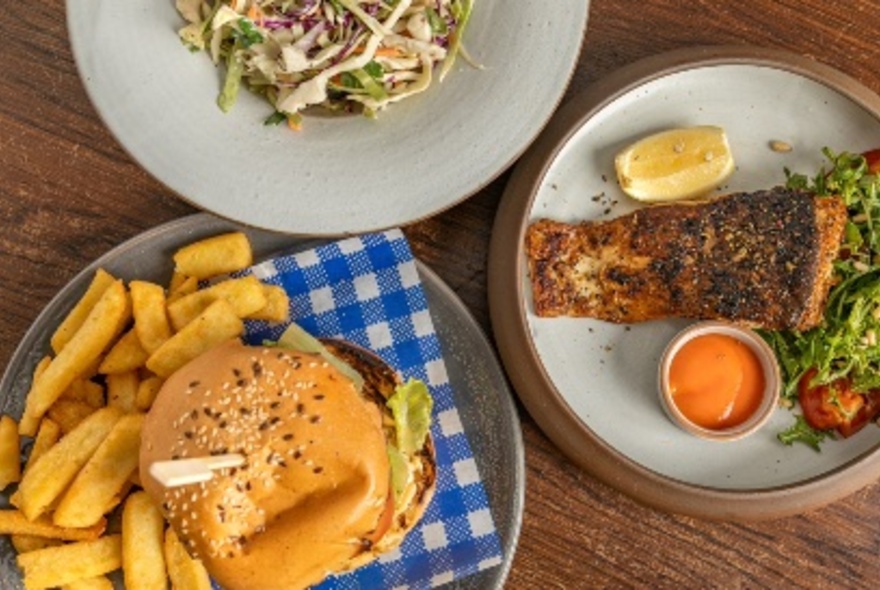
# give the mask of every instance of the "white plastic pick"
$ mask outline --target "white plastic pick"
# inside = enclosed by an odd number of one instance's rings
[[[149,474],[165,487],[175,487],[208,481],[213,477],[213,472],[220,469],[237,467],[245,463],[245,457],[239,454],[226,454],[221,455],[153,462],[150,466]]]

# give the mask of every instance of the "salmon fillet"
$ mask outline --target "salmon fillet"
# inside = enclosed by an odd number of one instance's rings
[[[544,219],[535,222],[527,229],[525,244],[535,309],[538,316],[568,316],[589,317],[617,323],[630,323],[673,317],[728,320],[759,328],[808,330],[821,322],[832,276],[832,263],[838,255],[847,217],[846,207],[838,197],[819,197],[793,190],[778,188],[754,193],[738,193],[704,202],[651,206],[608,221],[568,224]]]

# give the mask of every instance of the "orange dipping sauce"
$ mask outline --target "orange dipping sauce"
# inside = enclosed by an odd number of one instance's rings
[[[683,345],[672,360],[669,369],[669,387],[672,401],[681,413],[693,423],[704,428],[716,430],[730,428],[743,423],[757,411],[761,403],[765,386],[765,376],[759,359],[748,345],[733,337],[722,334],[705,334],[694,338]]]

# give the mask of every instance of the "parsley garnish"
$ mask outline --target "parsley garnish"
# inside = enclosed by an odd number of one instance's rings
[[[242,47],[247,48],[255,44],[262,43],[264,39],[261,33],[258,31],[253,22],[245,18],[240,18],[237,22],[238,28],[232,31],[232,37],[240,43]]]
[[[271,115],[264,120],[264,125],[269,126],[278,125],[286,121],[287,117],[285,113],[277,111]]]

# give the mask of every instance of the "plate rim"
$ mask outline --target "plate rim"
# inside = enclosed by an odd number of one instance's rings
[[[535,124],[526,137],[520,137],[518,147],[499,160],[495,167],[486,167],[465,190],[410,218],[400,218],[391,213],[385,221],[376,220],[356,226],[351,226],[351,219],[344,223],[327,221],[332,215],[326,216],[321,222],[322,228],[295,226],[285,223],[261,221],[238,214],[233,215],[183,192],[159,176],[152,165],[148,167],[123,138],[127,136],[120,121],[109,112],[99,106],[98,94],[87,64],[93,57],[93,52],[87,51],[88,44],[76,37],[90,33],[79,25],[79,14],[70,6],[80,6],[72,0],[64,0],[67,36],[75,67],[90,104],[98,119],[127,157],[179,200],[199,210],[211,213],[216,217],[268,231],[283,232],[299,236],[341,237],[361,233],[377,232],[426,220],[461,204],[482,190],[509,170],[542,132],[561,104],[574,76],[579,58],[585,45],[590,13],[591,0],[576,4],[583,6],[583,17],[580,27],[579,42],[570,48],[554,99],[545,103],[545,111],[538,117],[533,117]]]
[[[618,452],[581,421],[558,391],[540,360],[530,333],[523,298],[523,269],[520,263],[528,215],[544,176],[565,146],[585,123],[620,96],[662,77],[692,69],[724,65],[747,65],[778,69],[813,80],[852,100],[880,121],[880,97],[852,77],[812,59],[783,50],[752,46],[708,46],[679,49],[645,58],[617,70],[565,103],[514,169],[496,214],[489,248],[488,293],[491,324],[501,358],[516,393],[545,435],[574,463],[607,484],[639,502],[659,510],[712,520],[737,521],[758,521],[790,516],[816,509],[855,492],[880,478],[880,444],[830,471],[792,484],[760,489],[724,489],[689,483],[657,473]]]
[[[497,386],[498,415],[507,423],[514,438],[502,446],[509,452],[502,459],[510,472],[506,477],[498,476],[500,486],[508,478],[514,480],[514,488],[510,493],[510,520],[500,523],[492,510],[502,551],[501,564],[455,580],[449,587],[463,589],[490,587],[503,589],[513,563],[521,532],[524,513],[526,480],[524,447],[521,425],[514,400],[502,368],[485,333],[469,310],[450,286],[430,266],[413,256],[429,302],[433,295],[440,297],[444,304],[457,314],[456,321],[468,331],[467,338],[481,350],[492,354],[490,362],[481,362],[481,367],[490,372],[491,383]],[[135,251],[156,240],[174,233],[182,243],[194,232],[241,230],[285,245],[272,250],[279,253],[296,245],[306,247],[332,241],[330,237],[290,235],[253,227],[206,212],[199,212],[171,220],[138,233],[117,244],[85,266],[61,287],[36,316],[20,339],[0,377],[0,399],[6,400],[16,383],[16,378],[33,370],[31,361],[36,362],[43,354],[35,355],[35,350],[53,331],[42,326],[57,314],[73,306],[87,287],[96,269],[118,259],[125,251]],[[443,328],[434,325],[446,358],[449,345],[443,335]],[[458,407],[467,393],[453,390]],[[487,465],[479,464],[482,479],[487,479]],[[262,252],[263,256],[271,256],[273,252]],[[22,405],[24,400],[11,400]],[[506,534],[502,534],[502,527],[507,527]],[[166,262],[170,271],[170,256]],[[0,587],[4,587],[0,577]]]

